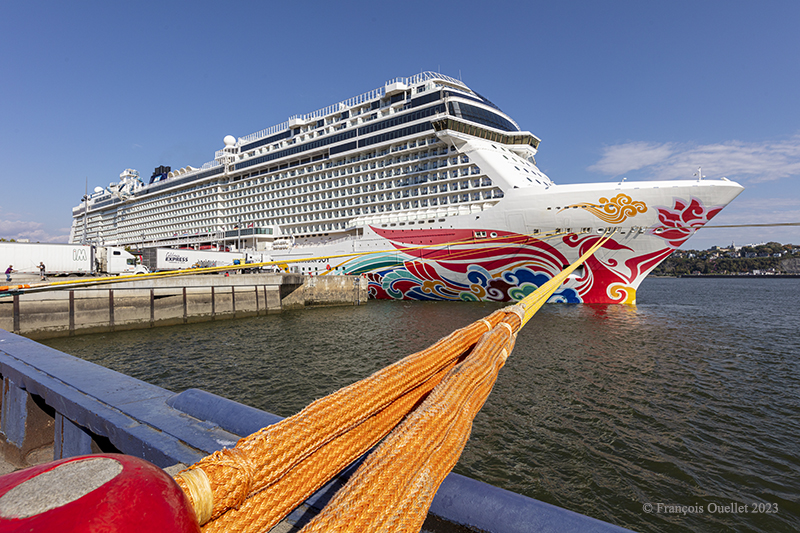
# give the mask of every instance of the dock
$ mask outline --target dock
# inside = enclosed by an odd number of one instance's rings
[[[88,286],[32,289],[0,297],[0,328],[37,340],[56,337],[136,329],[265,315],[291,309],[336,305],[363,305],[368,301],[367,279],[360,276],[331,275],[313,276],[289,273],[269,273],[243,274],[233,270],[228,274],[183,275],[176,277],[157,277],[115,282],[113,278]],[[39,280],[38,276],[15,276],[14,283],[33,284]]]

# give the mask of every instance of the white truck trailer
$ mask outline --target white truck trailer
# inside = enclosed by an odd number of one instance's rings
[[[222,266],[230,266],[244,264],[245,257],[244,253],[204,250],[161,248],[145,249],[143,256],[143,263],[152,271],[161,271]]]
[[[1,242],[0,247],[0,262],[5,270],[10,264],[17,273],[39,273],[39,264],[44,262],[46,275],[51,276],[76,274],[81,275],[97,273],[116,274],[134,274],[147,272],[146,268],[137,264],[134,256],[122,248],[116,247],[93,247],[89,245],[45,243],[14,243]]]

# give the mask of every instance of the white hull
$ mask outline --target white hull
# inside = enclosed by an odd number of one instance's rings
[[[318,275],[347,274],[366,274],[370,280],[370,295],[379,298],[506,301],[518,299],[533,290],[577,258],[607,230],[617,230],[611,240],[552,297],[551,301],[582,303],[635,303],[636,289],[648,273],[742,191],[741,186],[732,182],[704,180],[551,186],[545,193],[517,188],[493,207],[484,211],[447,218],[446,226],[419,219],[405,228],[369,226],[362,236],[324,244],[296,245],[288,250],[271,252],[273,259],[294,270]],[[352,255],[372,251],[369,255]]]

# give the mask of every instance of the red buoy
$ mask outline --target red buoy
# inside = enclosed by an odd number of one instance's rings
[[[118,454],[98,454],[70,458],[36,466],[0,477],[0,532],[54,532],[71,533],[104,532],[115,533],[200,532],[195,515],[184,493],[169,475],[155,465],[136,457]]]

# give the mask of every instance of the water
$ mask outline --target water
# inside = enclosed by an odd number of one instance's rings
[[[800,279],[647,279],[639,289],[637,306],[595,305],[547,305],[526,325],[487,403],[476,419],[471,439],[455,470],[461,474],[641,532],[701,531],[740,531],[767,532],[800,530]],[[488,303],[400,302],[370,301],[367,306],[305,310],[249,319],[50,340],[50,346],[174,391],[195,386],[286,417],[310,402],[361,378],[502,306]]]

